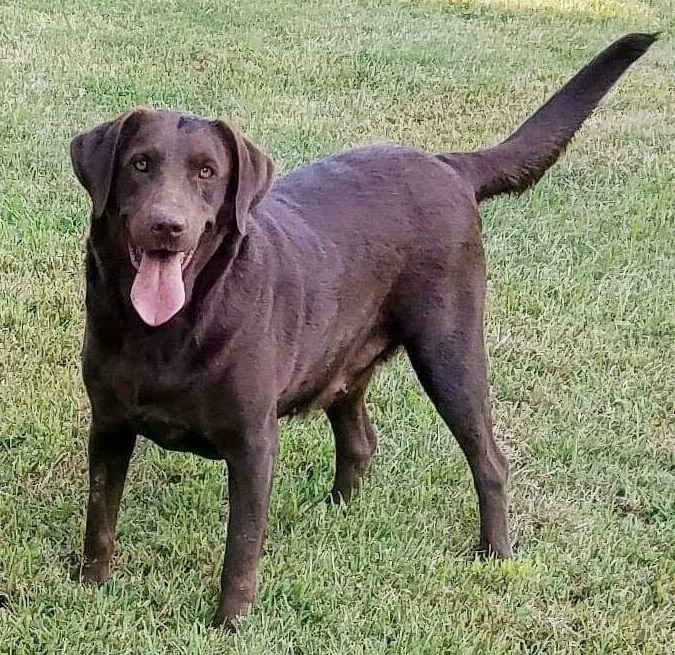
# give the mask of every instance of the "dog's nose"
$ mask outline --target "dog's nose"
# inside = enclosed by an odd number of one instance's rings
[[[175,216],[162,215],[155,218],[151,225],[151,230],[154,235],[165,237],[178,237],[183,233],[186,227],[185,221],[180,218]]]

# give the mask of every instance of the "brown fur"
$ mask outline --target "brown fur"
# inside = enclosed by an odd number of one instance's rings
[[[472,471],[479,499],[481,550],[498,558],[512,555],[507,526],[507,462],[492,438],[483,335],[483,311],[486,277],[477,203],[498,193],[521,191],[540,178],[621,73],[649,47],[655,37],[629,34],[598,56],[503,144],[482,152],[433,156],[407,147],[379,146],[350,151],[324,159],[274,182],[271,160],[229,125],[171,112],[135,110],[73,139],[72,158],[76,174],[91,196],[94,209],[87,247],[87,318],[82,370],[93,410],[89,445],[90,491],[81,576],[98,584],[109,575],[116,519],[125,476],[137,433],[169,448],[227,460],[230,512],[217,622],[230,625],[252,603],[278,441],[278,418],[312,405],[325,409],[336,438],[336,471],[331,497],[336,501],[350,498],[376,449],[376,438],[363,401],[374,366],[403,346],[427,394],[461,445]],[[129,302],[134,273],[129,247],[165,253],[195,251],[183,275],[187,300],[182,310],[160,327],[146,326]],[[207,162],[216,174],[205,180],[196,175]],[[142,154],[142,172],[133,166]]]

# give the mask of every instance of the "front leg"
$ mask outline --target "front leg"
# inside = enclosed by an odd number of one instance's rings
[[[278,446],[278,421],[274,415],[259,430],[247,429],[237,437],[236,444],[226,458],[228,470],[229,514],[225,555],[221,579],[221,589],[218,607],[214,620],[214,625],[222,625],[229,629],[233,628],[236,617],[246,614],[255,597],[257,569],[266,527],[273,472]]]
[[[97,585],[103,583],[109,576],[118,510],[131,456],[135,445],[136,437],[135,433],[126,423],[102,427],[94,421],[90,429],[88,455],[89,459],[89,497],[87,509],[84,549],[79,575],[83,582]]]

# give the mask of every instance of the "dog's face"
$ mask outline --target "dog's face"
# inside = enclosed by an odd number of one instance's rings
[[[105,223],[102,231],[107,244],[132,272],[132,281],[124,290],[142,321],[153,327],[169,321],[189,300],[189,293],[195,278],[228,232],[245,233],[247,214],[266,194],[274,178],[274,165],[260,150],[224,122],[207,120],[174,112],[138,109],[75,137],[71,144],[71,156],[76,175],[91,197],[93,205],[92,221]]]

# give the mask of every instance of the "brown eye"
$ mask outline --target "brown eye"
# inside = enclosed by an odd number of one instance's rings
[[[148,163],[147,159],[143,158],[139,158],[139,159],[134,160],[133,165],[136,170],[140,172],[147,172],[148,168]]]
[[[198,174],[200,179],[207,179],[215,176],[215,170],[210,166],[206,165],[201,167]]]

